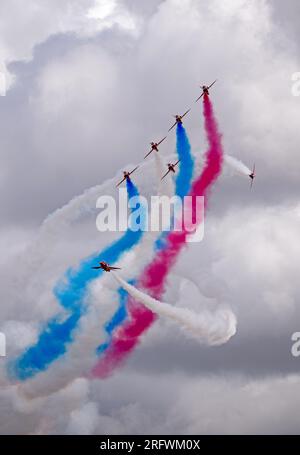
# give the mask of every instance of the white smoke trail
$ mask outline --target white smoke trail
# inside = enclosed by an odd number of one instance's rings
[[[232,311],[228,308],[223,308],[219,309],[214,312],[210,312],[206,310],[200,313],[196,313],[186,308],[180,308],[172,306],[170,304],[161,302],[138,290],[138,289],[124,281],[115,271],[113,275],[120,284],[134,299],[143,304],[153,312],[171,319],[179,324],[195,337],[202,342],[209,345],[220,345],[226,343],[236,332],[236,318]]]
[[[224,161],[235,170],[241,174],[244,175],[248,176],[250,175],[252,171],[240,160],[230,155],[226,154],[224,156]]]

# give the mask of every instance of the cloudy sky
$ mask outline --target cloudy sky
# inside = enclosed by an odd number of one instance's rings
[[[299,183],[300,157],[299,120],[300,98],[292,95],[292,75],[300,70],[300,6],[298,0],[222,0],[59,0],[27,0],[25,9],[22,0],[2,0],[0,7],[0,70],[6,76],[7,94],[0,97],[0,119],[1,283],[0,330],[7,336],[7,358],[0,358],[0,433],[98,434],[299,433],[300,407],[300,360],[291,355],[291,335],[300,329],[299,289],[300,223]],[[226,168],[211,194],[203,241],[185,251],[171,276],[165,300],[196,309],[210,302],[229,305],[236,314],[238,325],[237,334],[225,345],[218,347],[202,346],[169,321],[159,320],[144,337],[140,345],[124,366],[106,380],[91,381],[83,377],[83,369],[74,370],[65,388],[54,387],[43,399],[23,400],[18,393],[18,386],[9,383],[5,375],[5,362],[35,340],[41,323],[57,312],[57,304],[51,293],[53,285],[67,267],[109,241],[95,229],[95,199],[101,192],[112,193],[116,175],[126,166],[141,162],[151,140],[160,138],[170,125],[172,115],[187,110],[198,95],[199,85],[217,79],[212,98],[222,135],[225,152],[239,158],[249,167],[256,163],[257,177],[250,193],[248,179]],[[200,111],[194,110],[185,123],[195,156],[202,153],[206,145]],[[83,196],[88,208],[83,217],[74,215],[69,201],[93,187],[90,197]],[[149,181],[139,174],[136,180],[142,192],[149,190],[152,164],[148,162],[144,171]],[[163,157],[174,152],[175,137],[171,135],[162,148]],[[61,370],[53,368],[45,382],[55,384]],[[43,230],[42,222],[54,212],[51,232]],[[179,276],[182,284],[175,291]]]

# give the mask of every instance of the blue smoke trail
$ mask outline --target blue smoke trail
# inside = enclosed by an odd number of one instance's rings
[[[194,159],[191,153],[191,148],[187,134],[182,124],[177,124],[176,135],[176,147],[179,160],[180,158],[179,169],[175,184],[175,194],[181,198],[185,196],[189,193],[191,186],[194,169]]]
[[[175,195],[182,198],[189,193],[192,183],[194,168],[194,159],[191,153],[191,148],[187,134],[182,124],[177,124],[176,135],[176,147],[179,160],[180,158],[179,170],[176,176],[175,185]],[[127,317],[126,304],[128,293],[121,288],[118,290],[120,298],[119,301],[119,306],[116,312],[110,321],[105,325],[105,329],[108,335],[108,340],[97,348],[97,352],[99,356],[109,347],[111,338],[114,330],[122,324]],[[164,231],[155,242],[155,249],[158,250],[163,249],[165,245],[165,241],[168,231]],[[131,284],[135,284],[134,280]]]
[[[191,187],[194,169],[194,159],[191,153],[191,148],[189,140],[185,129],[182,124],[178,123],[176,131],[176,148],[179,161],[179,170],[175,182],[175,195],[183,199],[189,192]],[[158,238],[155,243],[155,249],[158,251],[165,247],[165,241],[168,231],[164,231]],[[173,220],[171,224],[171,230],[173,225]]]
[[[140,241],[144,232],[142,227],[139,231],[128,228],[121,238],[102,251],[98,252],[83,260],[77,270],[69,269],[66,273],[64,282],[59,282],[54,289],[54,294],[57,299],[63,308],[68,312],[68,316],[61,314],[53,318],[45,324],[41,331],[36,344],[27,349],[23,354],[12,363],[8,367],[10,375],[20,380],[25,380],[34,376],[38,373],[45,370],[59,357],[66,353],[68,343],[72,343],[74,331],[77,327],[80,319],[87,309],[84,300],[88,287],[92,281],[98,278],[104,273],[102,269],[96,271],[90,268],[95,265],[95,261],[99,260],[114,264],[125,252],[129,250]],[[138,200],[134,211],[131,207],[131,214],[137,210],[139,210],[141,225],[146,221],[147,214],[145,206]],[[139,194],[135,185],[130,180],[126,182],[127,184],[128,198],[138,198]]]

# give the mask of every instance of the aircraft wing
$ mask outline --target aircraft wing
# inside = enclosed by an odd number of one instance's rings
[[[130,175],[135,171],[137,170],[139,166],[135,167],[129,174]]]
[[[180,159],[173,165],[176,166],[181,160]]]
[[[209,89],[218,81],[216,80],[207,88]]]
[[[165,140],[167,136],[166,136],[161,140],[159,141],[157,145],[159,145]]]
[[[181,117],[182,118],[192,109],[188,109]]]
[[[177,122],[175,122],[169,129],[168,131],[170,131],[176,126]]]
[[[97,266],[94,266],[90,268],[94,269],[100,269],[103,267]]]
[[[125,180],[126,178],[125,177],[115,186],[117,187],[121,185]]]
[[[109,267],[111,271],[112,270],[119,270],[122,268],[116,267]]]
[[[144,159],[148,157],[153,151],[153,149],[151,149],[144,157]]]
[[[203,93],[196,99],[195,103],[196,102],[201,99],[201,97],[205,94]]]
[[[161,179],[162,180],[169,174],[170,170],[168,170],[163,176]]]

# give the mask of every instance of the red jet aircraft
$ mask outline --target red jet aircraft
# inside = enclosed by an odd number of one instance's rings
[[[196,102],[200,99],[201,99],[202,96],[204,96],[204,94],[209,95],[209,89],[214,85],[217,80],[215,80],[210,86],[206,86],[206,85],[201,86],[202,90],[202,94],[199,96],[195,102]]]
[[[176,121],[175,122],[169,129],[168,131],[170,131],[178,124],[182,124],[182,121],[183,117],[192,109],[188,109],[183,115],[176,115],[174,116]]]
[[[177,165],[180,161],[179,159],[175,164],[169,163],[167,164],[168,168],[168,170],[163,176],[161,179],[162,180],[171,172],[175,173],[175,166],[177,166]]]
[[[158,146],[165,140],[167,136],[166,135],[163,139],[156,143],[157,142],[152,142],[150,143],[151,147],[151,150],[145,155],[144,160],[147,157],[154,151],[158,152],[159,151]]]
[[[101,269],[105,271],[106,272],[110,272],[112,270],[119,270],[121,269],[117,267],[113,267],[106,263],[107,262],[102,261],[98,263],[101,265],[92,267],[92,269]]]
[[[139,166],[138,166],[131,171],[130,172],[124,171],[123,172],[124,177],[123,178],[116,186],[117,187],[122,184],[125,180],[130,180],[130,175],[137,170]]]

